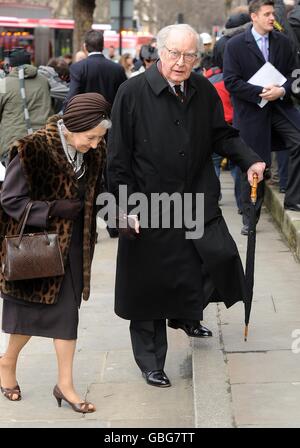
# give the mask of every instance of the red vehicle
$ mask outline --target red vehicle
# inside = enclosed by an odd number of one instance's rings
[[[10,17],[0,17],[0,60],[3,59],[4,51],[12,49],[14,47],[25,47],[31,54],[36,65],[46,64],[48,60],[52,57],[64,56],[66,54],[72,54],[73,49],[72,45],[74,24],[74,20],[58,19],[29,19]],[[127,31],[122,31],[122,46],[123,52],[129,52],[134,56],[137,47],[149,43],[153,35],[146,33]],[[105,52],[111,46],[115,47],[117,53],[119,48],[119,34],[110,30],[110,25],[93,24],[93,28],[103,30],[104,34]]]

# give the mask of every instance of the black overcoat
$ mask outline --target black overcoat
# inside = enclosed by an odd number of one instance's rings
[[[269,103],[261,109],[258,103],[262,100],[259,96],[263,87],[251,85],[247,81],[265,64],[265,60],[252,34],[251,27],[243,33],[230,39],[227,44],[225,50],[223,68],[225,85],[231,95],[234,108],[234,114],[233,125],[240,130],[240,134],[244,141],[256,151],[270,167],[271,163],[271,151],[275,149],[280,150],[285,149],[283,141],[276,134],[271,132],[271,116],[273,107],[300,131],[300,115],[293,105],[291,98],[291,91],[294,80],[292,73],[295,68],[295,59],[288,38],[279,32],[273,31],[269,34],[269,61],[287,78],[287,82],[283,85],[286,91],[284,98]]]
[[[109,189],[117,197],[119,185],[127,185],[129,195],[134,192],[151,193],[205,193],[205,232],[201,239],[191,240],[185,239],[185,229],[141,229],[140,237],[133,241],[121,236],[119,240],[115,296],[115,310],[118,315],[127,319],[147,320],[169,318],[201,319],[205,300],[203,290],[203,268],[213,282],[219,299],[229,306],[239,300],[245,299],[245,284],[243,270],[236,246],[228,231],[218,204],[220,188],[210,155],[215,151],[224,156],[230,156],[244,171],[261,159],[238,138],[238,132],[225,123],[221,102],[215,89],[205,78],[192,73],[186,84],[187,100],[181,104],[155,64],[144,73],[125,82],[118,91],[112,113],[113,127],[109,134],[108,153],[108,177]]]

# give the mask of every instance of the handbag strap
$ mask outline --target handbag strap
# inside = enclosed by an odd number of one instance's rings
[[[29,215],[31,209],[33,205],[33,201],[29,201],[26,206],[24,210],[23,214],[20,220],[17,230],[17,234],[21,233],[23,234]]]
[[[23,237],[25,226],[26,226],[29,215],[30,212],[33,205],[33,201],[29,201],[24,210],[23,215],[19,223],[17,230],[17,234],[19,234],[19,237],[17,243],[17,247],[19,247]],[[50,243],[50,242],[48,234],[45,229],[44,233],[48,246]]]
[[[26,224],[29,216],[30,211],[33,205],[33,202],[31,201],[30,200],[26,206],[21,219],[18,226],[17,230],[17,234],[19,234],[19,239],[17,245],[19,246],[21,242]]]

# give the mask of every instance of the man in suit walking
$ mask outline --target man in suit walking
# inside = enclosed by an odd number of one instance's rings
[[[86,33],[84,45],[85,49],[88,54],[87,58],[77,63],[71,65],[70,70],[70,90],[67,98],[66,103],[74,96],[78,94],[85,93],[94,92],[102,94],[108,102],[113,103],[116,94],[119,87],[127,78],[124,70],[122,66],[111,61],[104,57],[102,52],[104,47],[104,39],[102,31],[91,30]]]
[[[253,25],[243,33],[230,39],[225,49],[224,60],[224,79],[226,87],[232,96],[234,111],[233,125],[240,130],[240,134],[247,144],[255,150],[270,167],[271,163],[271,150],[278,146],[278,149],[289,149],[289,175],[284,205],[286,209],[300,211],[300,114],[293,106],[291,98],[293,78],[292,73],[295,67],[295,58],[287,38],[281,33],[274,31],[274,2],[270,0],[252,0],[249,5],[249,11]],[[268,61],[288,79],[282,87],[276,85],[269,85],[264,87],[252,85],[247,82],[267,61]],[[250,204],[249,186],[244,175],[242,182],[243,222],[242,234],[247,235],[248,231]],[[257,220],[259,218],[264,192],[264,183],[261,181],[258,193],[257,210]],[[263,97],[268,102],[262,109],[259,105]]]

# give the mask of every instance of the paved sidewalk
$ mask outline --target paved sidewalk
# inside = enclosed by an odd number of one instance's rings
[[[264,209],[257,230],[255,281],[254,297],[250,322],[248,342],[243,341],[243,322],[244,314],[243,307],[238,304],[227,310],[223,305],[210,305],[206,313],[207,323],[215,332],[216,338],[204,342],[194,340],[193,364],[195,399],[195,418],[197,427],[300,427],[300,353],[296,354],[291,351],[293,341],[300,352],[300,266],[287,246],[283,237],[277,229],[268,213]],[[240,235],[241,217],[237,214],[232,193],[232,181],[228,172],[222,174],[222,208],[244,262],[246,253],[247,237]],[[205,405],[205,415],[203,411],[203,401]],[[292,334],[297,328],[299,333]]]

